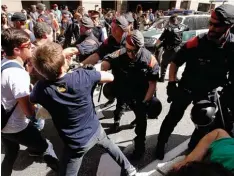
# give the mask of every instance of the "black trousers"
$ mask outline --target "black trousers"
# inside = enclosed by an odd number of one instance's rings
[[[134,139],[135,144],[135,148],[140,150],[145,147],[145,142],[147,126],[147,115],[149,111],[148,107],[144,107],[144,105],[142,105],[142,100],[124,100],[119,97],[117,99],[116,111],[115,109],[114,114],[114,119],[115,121],[119,121],[124,112],[124,109],[126,105],[127,104],[134,113],[136,118],[136,123],[135,132],[136,136]],[[155,97],[153,97],[151,101],[159,101],[160,100]],[[160,108],[162,107],[157,107]],[[157,111],[156,108],[155,110]],[[153,102],[149,102],[151,103]]]
[[[18,152],[20,148],[20,144],[39,152],[43,154],[43,157],[46,163],[50,165],[52,161],[55,165],[58,162],[57,157],[53,149],[52,145],[49,141],[42,137],[40,133],[37,128],[36,128],[31,124],[29,124],[25,129],[17,133],[1,133],[2,141],[5,151],[5,156],[2,162],[1,169],[2,176],[10,176],[12,172],[13,166],[18,154]]]
[[[176,48],[169,50],[165,49],[163,55],[162,54],[161,69],[160,75],[163,79],[165,76],[168,65],[172,61],[174,56],[176,53],[180,48],[181,47],[176,47]]]
[[[209,100],[210,102],[210,97],[209,93],[201,95],[202,94],[196,93],[192,93],[181,87],[180,86],[178,93],[176,97],[172,102],[168,113],[163,121],[162,125],[161,125],[159,134],[158,139],[158,143],[167,143],[168,140],[170,136],[177,124],[182,118],[187,107],[193,102],[193,104],[197,103],[198,101],[205,100]],[[198,132],[196,128],[192,136],[193,140],[199,141],[199,137],[200,139],[202,135],[196,135]]]

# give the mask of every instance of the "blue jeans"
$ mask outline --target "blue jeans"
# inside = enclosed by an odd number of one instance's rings
[[[109,139],[104,130],[100,125],[97,131],[92,138],[88,141],[86,145],[82,147],[78,150],[73,150],[66,146],[65,146],[63,155],[64,155],[61,161],[60,172],[60,176],[77,176],[78,173],[84,156],[89,150],[97,144],[98,145],[104,148],[110,155],[119,165],[122,168],[126,171],[126,175],[133,175],[136,171],[136,169],[132,166],[128,160],[116,144],[115,144]]]
[[[31,149],[43,154],[43,157],[48,166],[52,168],[53,170],[57,170],[58,168],[58,160],[56,155],[54,152],[52,144],[47,140],[42,137],[41,134],[36,127],[35,127],[30,123],[25,129],[17,133],[1,133],[2,141],[5,151],[5,156],[2,162],[1,166],[1,170],[2,176],[10,176],[12,172],[13,166],[18,154],[19,148],[20,150],[20,145],[23,145]]]

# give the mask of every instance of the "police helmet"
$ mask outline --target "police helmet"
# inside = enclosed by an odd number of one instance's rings
[[[198,102],[193,106],[193,107],[191,111],[191,118],[194,124],[198,127],[205,127],[210,125],[214,121],[215,115],[217,111],[217,107],[216,104],[211,102],[207,100],[202,100]]]
[[[155,97],[154,96],[149,105],[148,112],[148,118],[151,119],[157,119],[157,118],[160,114],[162,110],[162,105],[160,101],[160,100]]]
[[[113,100],[115,97],[113,91],[113,86],[112,88],[113,84],[111,83],[106,83],[103,87],[103,93],[105,97],[109,100]]]

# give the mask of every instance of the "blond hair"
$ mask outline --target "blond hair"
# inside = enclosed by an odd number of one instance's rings
[[[63,49],[62,48],[59,44],[53,42],[49,42],[45,44],[38,47],[37,48],[33,54],[32,63],[37,72],[47,79],[48,80],[54,81],[54,80],[58,79],[61,74],[61,69],[65,63],[65,59],[62,53]]]

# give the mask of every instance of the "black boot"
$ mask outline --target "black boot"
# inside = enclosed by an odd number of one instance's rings
[[[113,127],[112,131],[115,132],[115,133],[120,131],[120,122],[118,121],[114,121]]]
[[[165,76],[161,76],[159,79],[159,82],[164,82],[165,80]]]
[[[139,146],[135,145],[135,148],[132,154],[131,159],[136,160],[137,160],[141,159],[145,152],[145,146]]]
[[[164,152],[165,147],[165,143],[163,142],[159,142],[159,140],[156,147],[156,151],[155,155],[156,159],[163,160],[164,158],[164,154],[165,150]]]

